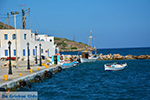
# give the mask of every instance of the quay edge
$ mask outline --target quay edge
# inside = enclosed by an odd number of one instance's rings
[[[37,76],[42,76],[43,75],[45,71],[51,71],[53,74],[57,72],[57,71],[60,66],[61,65],[56,65],[56,66],[44,69],[40,71],[34,73],[20,78],[14,79],[12,81],[6,82],[2,84],[0,84],[0,88],[4,88],[6,90],[15,90],[19,85],[19,81],[30,81],[34,79],[35,77],[35,76],[39,75]]]

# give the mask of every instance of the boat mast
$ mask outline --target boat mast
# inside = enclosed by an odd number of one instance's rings
[[[92,48],[92,42],[93,38],[92,34],[92,30],[90,30],[90,38],[89,36],[90,41],[90,45]]]

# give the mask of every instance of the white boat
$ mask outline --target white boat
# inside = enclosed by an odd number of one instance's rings
[[[92,62],[96,62],[98,59],[98,57],[93,57],[95,56],[91,57],[87,58],[89,59],[85,58],[80,58],[81,63]]]
[[[82,54],[82,58],[80,58],[80,62],[82,63],[91,62],[96,62],[97,61],[99,57],[95,55],[92,55],[92,52],[86,51],[85,50]]]
[[[122,64],[114,63],[110,64],[105,64],[104,66],[106,71],[113,71],[122,70],[128,65],[126,63]]]

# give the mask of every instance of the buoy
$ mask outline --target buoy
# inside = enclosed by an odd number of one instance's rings
[[[22,73],[19,73],[20,76],[22,76]]]
[[[33,70],[32,69],[28,70],[31,72],[29,73],[33,73]]]
[[[34,81],[36,82],[40,82],[41,81],[41,77],[37,75],[36,77],[35,75]]]
[[[8,79],[8,75],[3,75],[5,81],[9,80]]]
[[[59,65],[58,70],[59,73],[60,71],[61,73],[62,69]]]

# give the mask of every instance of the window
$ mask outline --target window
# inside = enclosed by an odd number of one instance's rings
[[[13,40],[16,39],[16,34],[13,34],[12,37]]]
[[[44,41],[44,39],[41,39],[41,41]]]
[[[33,49],[33,57],[35,54],[35,49]]]
[[[8,56],[8,50],[5,50],[5,56]]]
[[[24,38],[26,41],[26,34],[24,34]]]
[[[8,39],[8,35],[6,34],[4,34],[4,39],[7,40]]]
[[[16,50],[14,50],[14,56],[16,56]]]
[[[52,42],[52,39],[50,39],[50,42]]]
[[[31,33],[31,37],[32,39],[32,35]]]
[[[23,49],[23,56],[25,56],[25,49]]]

